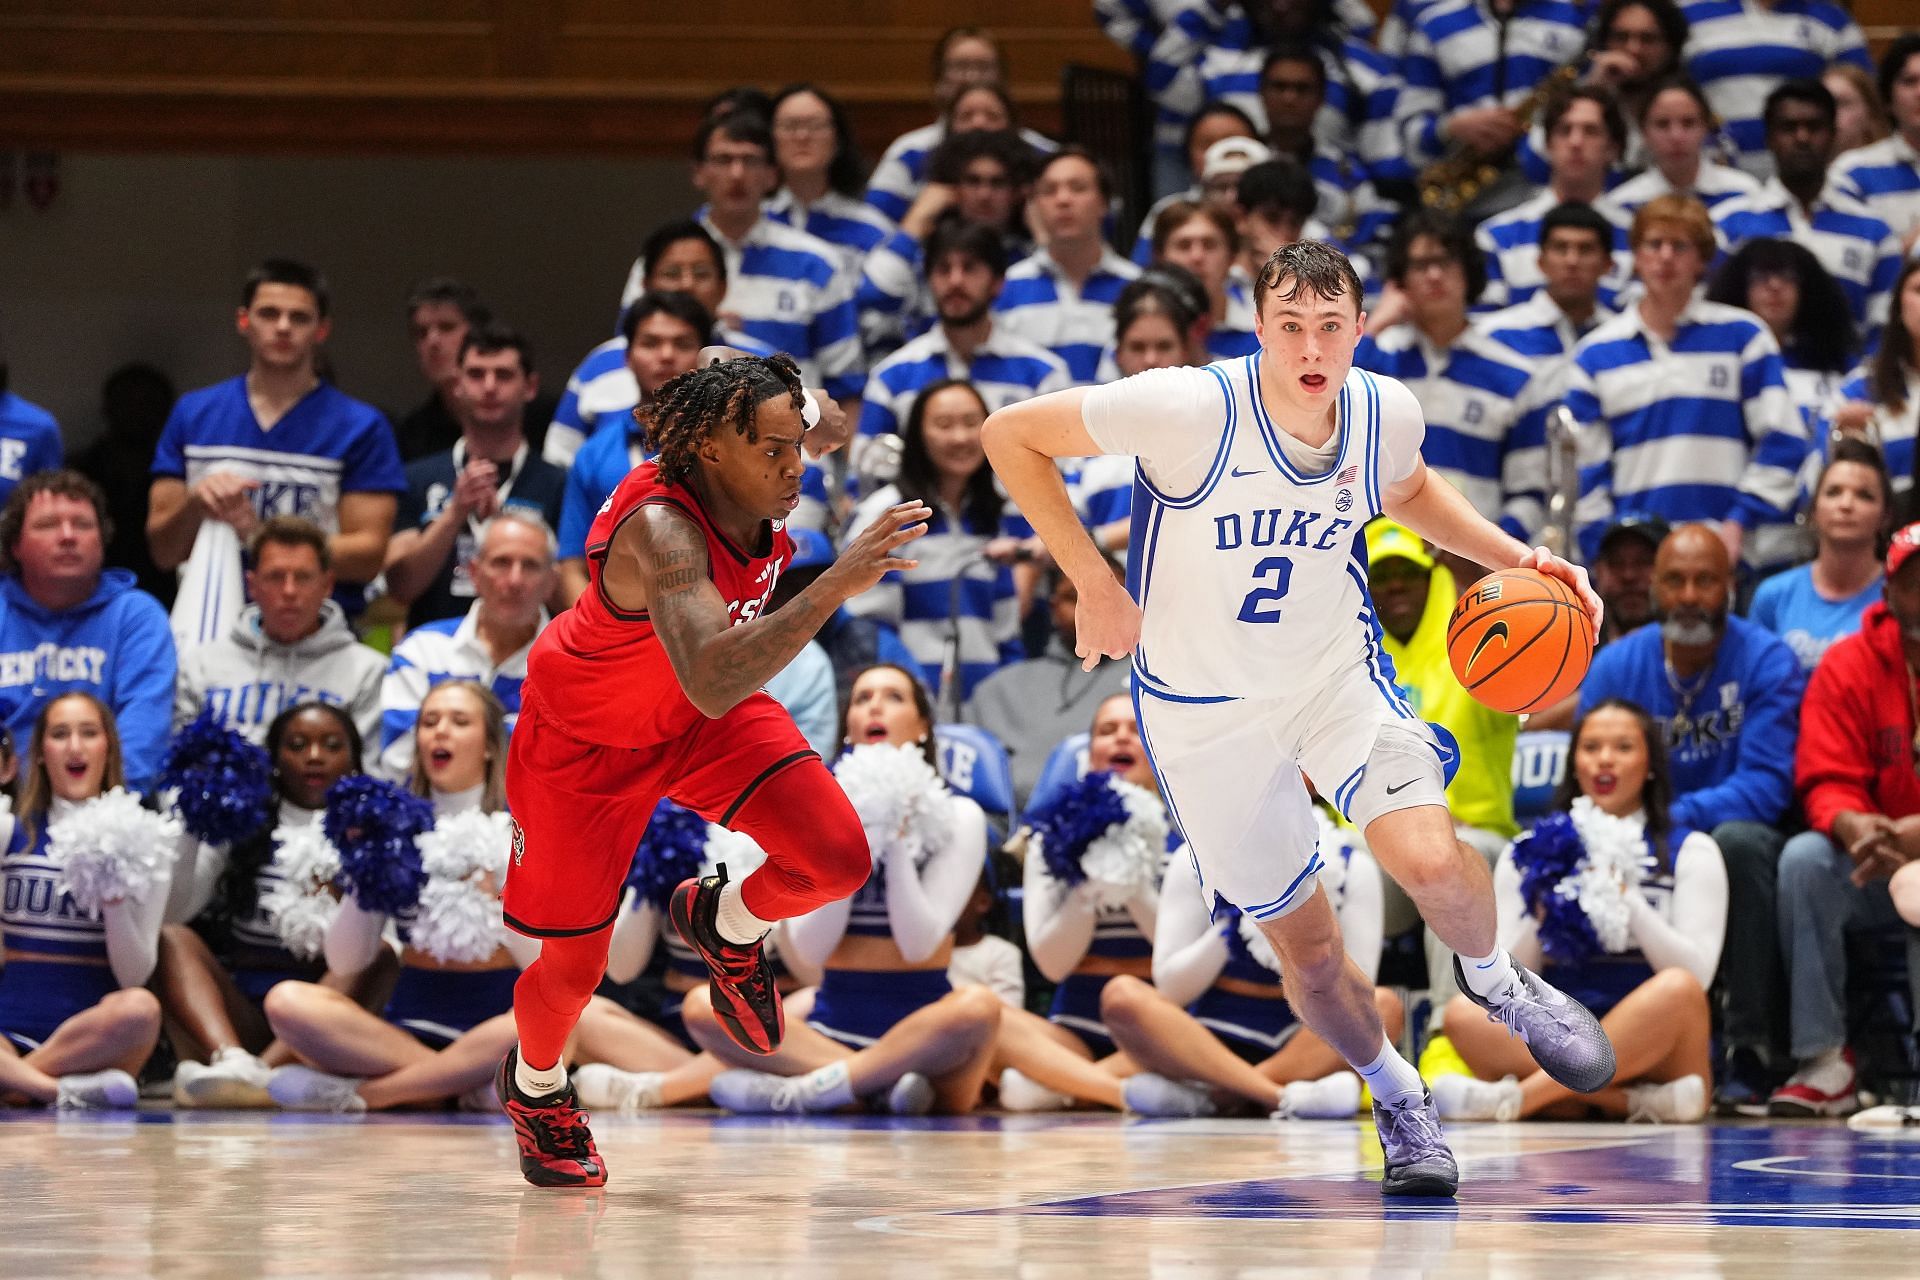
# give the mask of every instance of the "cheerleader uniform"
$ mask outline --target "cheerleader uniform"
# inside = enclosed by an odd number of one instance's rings
[[[60,869],[45,855],[50,822],[78,806],[56,797],[30,842],[17,818],[4,818],[10,829],[0,861],[0,931],[8,955],[0,972],[0,1033],[24,1055],[38,1049],[65,1021],[91,1008],[123,985],[140,985],[150,973],[168,886],[163,882],[153,887],[147,900],[105,908],[98,919],[81,910],[59,885]],[[109,934],[123,932],[136,949],[144,944],[144,971],[123,984],[115,969]]]
[[[271,895],[282,889],[286,881],[279,868],[276,845],[275,854],[256,872],[253,910],[233,920],[228,931],[233,947],[229,972],[239,990],[258,1007],[268,991],[279,982],[291,980],[317,982],[325,973],[325,964],[319,957],[303,958],[289,950],[279,932],[274,914],[266,907]],[[279,806],[277,827],[316,825],[322,818],[322,811],[308,810],[283,800]]]
[[[1058,981],[1047,1019],[1075,1034],[1097,1059],[1111,1055],[1117,1050],[1100,1016],[1101,994],[1114,972],[1079,972],[1089,958],[1137,963],[1103,968],[1137,969],[1136,977],[1150,977],[1158,886],[1144,888],[1122,905],[1095,907],[1050,873],[1042,857],[1027,856],[1023,873],[1023,924],[1031,954],[1043,975]],[[1178,844],[1178,837],[1169,833],[1169,848]]]
[[[877,864],[864,886],[844,903],[830,904],[789,924],[790,938],[801,953],[824,961],[844,937],[884,937],[893,939],[909,962],[935,957],[950,940],[953,926],[979,882],[986,845],[984,812],[970,799],[949,794],[950,817],[942,827],[946,842],[932,851],[918,871],[917,893],[897,888],[902,906],[898,913],[890,901],[889,876],[903,874],[900,864]],[[807,1023],[826,1037],[856,1050],[871,1045],[901,1020],[949,994],[952,989],[944,964],[926,969],[863,970],[826,966]],[[844,909],[845,926],[836,929],[834,916]]]

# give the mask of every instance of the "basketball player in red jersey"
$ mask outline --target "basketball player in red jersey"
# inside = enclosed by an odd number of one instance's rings
[[[649,442],[659,457],[632,470],[601,509],[587,537],[588,589],[534,643],[509,757],[506,787],[516,829],[503,903],[509,927],[543,940],[541,955],[517,980],[513,1005],[520,1039],[496,1076],[496,1090],[516,1129],[522,1172],[536,1186],[599,1186],[607,1177],[561,1060],[566,1042],[605,969],[612,926],[635,847],[663,795],[755,840],[768,854],[765,864],[739,883],[720,875],[684,883],[670,904],[673,923],[710,966],[712,1006],[733,1039],[753,1053],[772,1053],[783,1037],[780,999],[759,942],[773,923],[854,893],[868,877],[872,861],[858,815],[784,709],[760,689],[793,659],[844,601],[916,562],[895,553],[924,532],[929,509],[917,502],[895,506],[847,546],[830,569],[774,613],[761,615],[794,548],[782,523],[800,500],[806,401],[796,368],[786,357],[745,357],[687,372],[664,385],[645,414]]]

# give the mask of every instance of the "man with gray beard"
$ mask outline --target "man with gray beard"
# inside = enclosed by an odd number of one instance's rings
[[[1730,613],[1735,576],[1725,545],[1713,527],[1698,523],[1678,526],[1662,541],[1654,559],[1653,591],[1657,620],[1609,644],[1597,655],[1580,694],[1582,712],[1612,696],[1638,703],[1665,729],[1674,826],[1709,832],[1722,849],[1729,877],[1729,926],[1718,981],[1725,998],[1723,1032],[1729,1058],[1717,1078],[1716,1100],[1723,1110],[1764,1115],[1772,1077],[1785,1062],[1785,984],[1778,941],[1776,875],[1785,836],[1779,828],[1792,801],[1798,711],[1805,681],[1791,650],[1771,633]]]

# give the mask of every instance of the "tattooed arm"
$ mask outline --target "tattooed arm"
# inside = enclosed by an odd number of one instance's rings
[[[915,567],[917,561],[898,557],[893,552],[924,533],[928,508],[917,502],[892,507],[848,545],[833,565],[779,609],[752,621],[732,626],[726,603],[711,580],[704,534],[693,521],[667,506],[646,506],[622,524],[609,545],[602,581],[609,598],[624,610],[647,610],[682,686],[693,705],[709,718],[719,718],[787,666],[846,599],[873,586],[887,572]]]

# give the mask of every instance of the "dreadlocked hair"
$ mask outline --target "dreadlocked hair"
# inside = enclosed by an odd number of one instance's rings
[[[659,478],[663,483],[679,483],[693,470],[698,446],[717,428],[727,423],[751,442],[757,439],[754,422],[758,405],[784,394],[797,412],[804,407],[804,389],[796,363],[785,355],[766,357],[741,357],[699,368],[677,376],[659,388],[651,405],[635,412],[644,429],[649,447],[658,454]]]

